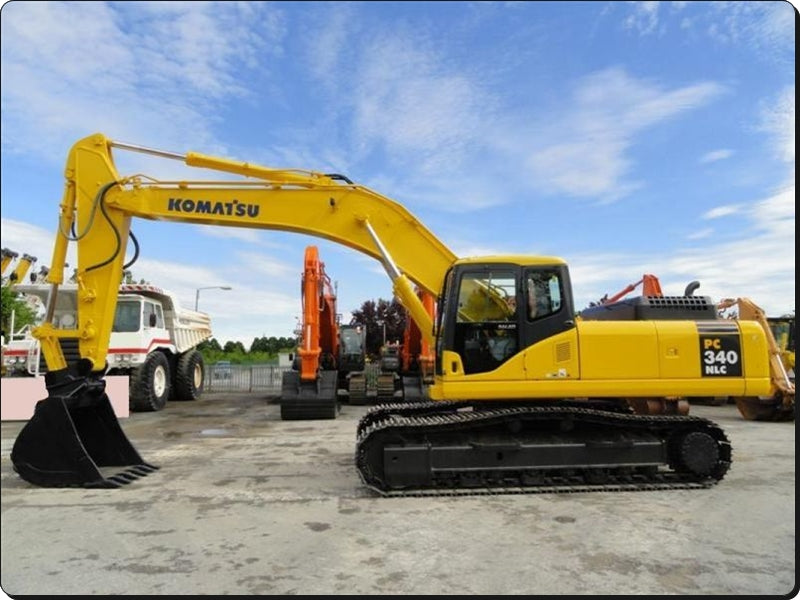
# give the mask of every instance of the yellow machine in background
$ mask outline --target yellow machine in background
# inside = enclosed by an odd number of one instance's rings
[[[14,285],[22,282],[31,268],[36,262],[37,258],[26,253],[18,260],[14,269],[8,277],[8,285]],[[10,263],[19,254],[5,249],[3,251],[3,268],[3,274]]]
[[[1,270],[0,272],[4,278],[7,269],[8,269],[15,258],[18,257],[18,253],[11,250],[7,248],[2,248],[2,255]]]
[[[774,337],[777,345],[780,350],[781,360],[788,374],[791,381],[794,382],[795,356],[795,319],[794,315],[786,315],[779,317],[767,317],[767,321]]]
[[[75,330],[54,329],[48,318],[36,331],[48,363],[47,398],[39,403],[35,415],[18,436],[11,455],[14,468],[25,480],[41,486],[118,486],[156,468],[142,460],[119,427],[104,391],[104,375],[112,321],[133,217],[209,225],[271,229],[304,233],[335,241],[379,260],[393,282],[393,290],[435,352],[435,370],[427,401],[375,406],[359,421],[355,455],[358,472],[365,485],[383,494],[489,492],[540,490],[693,488],[711,486],[723,478],[732,460],[730,444],[721,428],[707,420],[683,415],[647,416],[633,414],[625,398],[671,396],[765,396],[773,393],[767,337],[759,324],[748,320],[594,321],[576,319],[568,265],[558,257],[510,255],[459,259],[403,206],[338,174],[275,169],[192,153],[183,155],[114,142],[99,134],[79,140],[70,151],[65,171],[67,179],[49,278],[55,296],[62,281],[68,242],[77,243],[80,310]],[[111,149],[144,152],[203,168],[247,176],[242,181],[160,181],[149,176],[121,176],[114,166]],[[78,339],[80,361],[67,365],[60,344],[63,339]],[[438,298],[435,324],[418,296],[416,287]],[[121,474],[105,478],[98,467],[125,466]]]
[[[748,298],[728,298],[720,301],[718,307],[723,313],[729,309],[735,308],[737,312],[735,319],[757,322],[764,332],[768,346],[770,371],[772,380],[772,394],[757,397],[749,396],[734,396],[739,411],[747,420],[793,420],[795,416],[794,355],[793,340],[794,318],[790,317],[783,319],[768,319],[761,308]],[[780,335],[775,335],[776,330]]]

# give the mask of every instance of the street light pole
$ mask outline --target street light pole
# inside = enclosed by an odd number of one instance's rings
[[[196,288],[195,306],[194,308],[196,312],[198,310],[199,296],[201,290],[208,289],[214,289],[229,290],[233,289],[229,286],[208,286],[206,287]]]

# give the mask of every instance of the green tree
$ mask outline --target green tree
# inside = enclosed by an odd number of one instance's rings
[[[360,324],[366,326],[366,352],[373,359],[380,357],[380,349],[384,341],[384,326],[386,342],[402,342],[406,321],[406,311],[395,297],[390,301],[383,299],[365,301],[358,310],[352,311],[351,324]]]
[[[36,310],[32,307],[23,299],[19,293],[15,292],[11,286],[3,286],[0,300],[2,305],[2,329],[4,337],[9,337],[13,333],[11,330],[11,320],[12,312],[14,315],[14,329],[19,330],[22,326],[35,324],[37,319]]]

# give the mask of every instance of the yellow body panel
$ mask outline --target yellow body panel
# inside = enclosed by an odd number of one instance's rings
[[[754,322],[737,322],[741,347],[742,375],[734,377],[704,376],[697,323],[691,321],[578,321],[576,328],[530,346],[491,372],[465,375],[457,353],[445,352],[442,375],[438,375],[428,391],[434,400],[487,400],[588,397],[754,396],[770,395],[771,387],[766,339],[763,330]]]

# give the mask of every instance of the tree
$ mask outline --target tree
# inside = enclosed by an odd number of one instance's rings
[[[36,310],[21,297],[19,293],[15,292],[11,286],[3,286],[0,300],[2,304],[2,329],[4,337],[9,337],[13,333],[11,330],[11,315],[14,314],[14,329],[18,330],[25,325],[31,325],[35,323],[37,319]]]
[[[350,324],[360,324],[366,326],[366,350],[368,355],[373,358],[380,357],[380,349],[384,342],[384,326],[385,328],[385,342],[402,342],[406,321],[406,311],[396,298],[392,298],[392,300],[378,299],[377,303],[372,300],[365,301],[358,310],[353,311]]]
[[[225,353],[233,353],[246,354],[247,352],[242,342],[238,341],[227,341],[224,346],[223,349]]]
[[[222,348],[216,338],[212,338],[202,341],[196,348],[201,351],[206,350],[211,350],[219,352],[222,352]]]

